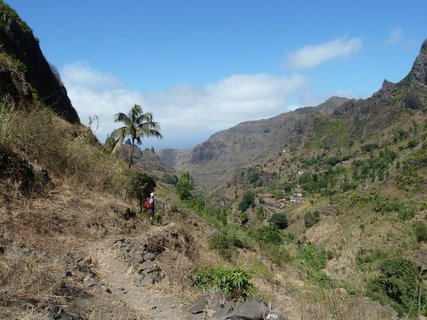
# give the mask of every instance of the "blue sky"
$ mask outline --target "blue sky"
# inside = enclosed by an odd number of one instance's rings
[[[395,82],[403,78],[409,71],[423,41],[427,36],[427,1],[364,1],[206,0],[121,0],[6,0],[32,28],[48,61],[57,67],[71,99],[83,123],[87,124],[89,116],[98,115],[99,126],[93,128],[101,140],[118,125],[113,122],[114,113],[127,112],[134,103],[142,104],[144,111],[151,111],[161,124],[164,140],[148,139],[143,147],[168,148],[186,148],[202,142],[213,133],[244,121],[271,117],[299,106],[317,105],[333,95],[360,98],[369,96],[379,89],[384,79]]]

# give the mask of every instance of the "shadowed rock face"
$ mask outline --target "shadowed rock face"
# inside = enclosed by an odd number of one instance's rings
[[[420,84],[424,86],[427,86],[427,39],[426,39],[423,44],[421,48],[420,52],[416,59],[410,72],[408,75],[408,77],[411,83],[416,84]]]
[[[51,67],[43,55],[38,42],[33,35],[30,29],[23,24],[17,17],[10,16],[8,12],[0,12],[0,42],[1,46],[0,50],[18,60],[26,66],[24,72],[25,80],[31,87],[37,91],[38,98],[44,103],[49,106],[59,115],[68,121],[74,123],[80,123],[79,117],[72,105],[65,88],[57,77],[53,72]],[[17,101],[21,101],[19,96],[14,95],[14,89],[8,92],[2,91],[1,94],[10,93]]]

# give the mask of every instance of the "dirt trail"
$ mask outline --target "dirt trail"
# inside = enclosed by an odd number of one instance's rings
[[[95,243],[90,249],[91,256],[96,259],[98,266],[99,277],[109,288],[113,296],[124,303],[138,315],[140,319],[161,320],[167,319],[182,320],[189,320],[193,319],[189,313],[184,310],[181,302],[177,299],[170,296],[166,296],[158,291],[152,286],[137,287],[134,283],[135,275],[129,271],[129,267],[122,261],[117,256],[112,246],[112,242],[107,240],[102,242]]]

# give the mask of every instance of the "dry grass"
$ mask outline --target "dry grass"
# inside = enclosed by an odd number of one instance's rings
[[[271,306],[277,309],[283,314],[287,315],[294,320],[323,320],[327,319],[334,320],[375,320],[394,319],[395,311],[388,307],[381,306],[380,304],[362,296],[354,296],[350,295],[343,289],[328,289],[311,286],[305,282],[298,279],[297,274],[292,271],[288,273],[281,272],[274,274],[274,278],[273,282],[264,282],[257,280],[256,284]]]
[[[9,298],[1,301],[0,318],[11,318],[5,316],[11,309],[16,308],[19,315],[14,318],[43,319],[44,309],[32,309],[32,307],[52,305],[62,305],[66,296],[75,294],[73,290],[68,293],[61,289],[65,281],[72,281],[65,287],[76,288],[77,292],[85,292],[86,288],[81,288],[82,284],[64,278],[63,274],[70,266],[67,261],[74,261],[80,257],[84,258],[87,254],[86,248],[90,243],[107,235],[122,234],[133,234],[141,222],[137,219],[125,220],[123,214],[126,208],[126,204],[108,194],[96,193],[83,189],[73,188],[64,184],[59,186],[57,180],[57,187],[41,198],[26,198],[18,197],[16,200],[0,206],[0,246],[4,251],[0,264],[0,288],[7,291]],[[78,294],[71,305],[78,299]]]
[[[69,185],[86,187],[92,190],[114,192],[118,193],[124,187],[127,173],[126,165],[114,157],[104,152],[89,129],[79,125],[73,125],[57,117],[49,108],[36,107],[30,111],[14,111],[9,114],[11,127],[9,131],[14,133],[13,138],[15,151],[25,156],[27,160],[37,166],[47,169],[50,175],[66,181]]]

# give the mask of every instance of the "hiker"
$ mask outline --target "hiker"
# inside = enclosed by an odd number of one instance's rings
[[[150,224],[153,225],[153,221],[155,208],[155,202],[154,195],[153,191],[150,195],[149,202],[149,206],[148,210],[150,219]]]

